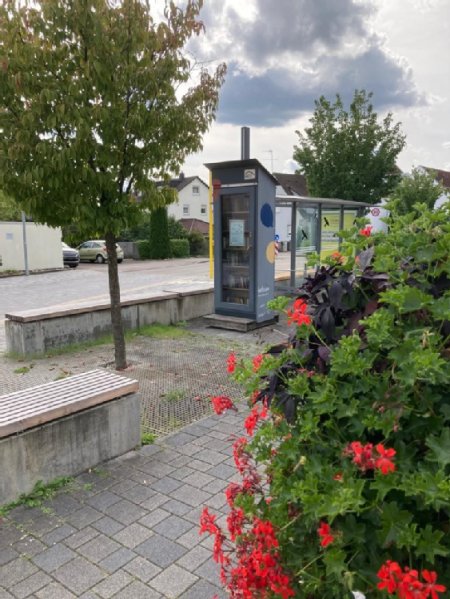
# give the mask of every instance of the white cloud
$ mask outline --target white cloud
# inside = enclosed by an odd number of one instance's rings
[[[229,73],[221,94],[218,119],[205,139],[205,150],[189,160],[184,170],[200,168],[202,162],[236,159],[240,157],[240,125],[252,125],[251,154],[270,168],[269,149],[273,152],[275,170],[293,169],[292,154],[296,141],[295,130],[304,128],[314,107],[314,100],[323,94],[332,99],[337,91],[347,100],[356,88],[364,88],[374,93],[373,104],[381,117],[388,110],[393,112],[395,121],[401,120],[408,144],[398,160],[402,169],[409,170],[412,164],[428,163],[442,169],[450,160],[448,142],[450,103],[450,78],[446,77],[444,63],[450,52],[450,0],[410,0],[415,7],[406,9],[404,0],[282,0],[278,2],[271,0],[209,0],[202,13],[207,29],[205,41],[196,40],[190,48],[201,60],[228,61]]]

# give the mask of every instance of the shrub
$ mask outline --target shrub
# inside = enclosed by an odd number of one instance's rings
[[[197,231],[191,231],[188,235],[190,255],[194,256],[199,255],[203,255],[206,253],[207,249],[206,241],[203,235]]]
[[[146,240],[139,240],[135,242],[139,253],[139,256],[141,260],[148,259],[151,257],[150,252],[150,242]]]
[[[165,259],[171,257],[171,249],[169,241],[168,228],[168,222],[167,209],[163,206],[152,211],[151,216],[150,247],[150,257],[153,259]]]
[[[175,258],[181,258],[189,256],[189,241],[186,239],[171,239],[170,241],[171,255]]]
[[[140,217],[139,223],[128,229],[121,231],[117,238],[120,241],[135,241],[144,239],[148,240],[150,239],[151,219],[151,213],[142,213]]]
[[[431,212],[422,205],[413,213],[393,218],[389,234],[371,236],[369,227],[345,233],[342,254],[335,253],[299,290],[299,297],[287,311],[287,298],[272,302],[285,311],[295,331],[289,341],[248,362],[230,354],[227,370],[246,386],[253,408],[244,425],[250,438],[239,438],[234,445],[234,459],[244,482],[231,484],[225,493],[231,510],[227,520],[227,537],[206,508],[202,514],[201,529],[215,535],[215,559],[221,563],[222,579],[234,597],[296,597],[308,599],[344,599],[358,591],[368,598],[390,595],[402,598],[436,598],[450,586],[448,559],[450,546],[450,406],[448,398],[450,342],[450,207]],[[229,398],[221,396],[213,400],[217,413],[230,407]],[[261,522],[272,544],[263,543],[258,532]],[[264,557],[264,567],[255,563],[255,556]]]
[[[175,217],[171,216],[168,219],[168,230],[170,239],[183,239],[187,237],[187,231],[179,221]]]

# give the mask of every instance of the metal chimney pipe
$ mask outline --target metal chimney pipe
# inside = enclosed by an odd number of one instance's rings
[[[248,127],[241,127],[241,160],[245,160],[250,159],[250,128]]]

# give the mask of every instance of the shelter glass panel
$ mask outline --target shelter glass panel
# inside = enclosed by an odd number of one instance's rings
[[[340,207],[335,207],[323,206],[321,213],[321,249],[320,256],[322,260],[340,249],[340,239],[338,234],[340,230],[341,211]]]
[[[305,256],[310,253],[318,251],[318,235],[319,213],[318,207],[305,207],[297,207],[297,219],[296,242],[296,256]]]

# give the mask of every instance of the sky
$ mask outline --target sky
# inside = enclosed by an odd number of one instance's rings
[[[205,0],[200,16],[206,26],[205,34],[191,41],[187,50],[195,61],[211,69],[218,63],[225,62],[229,68],[222,90],[216,120],[204,138],[204,150],[189,157],[182,169],[186,175],[198,175],[207,180],[208,172],[203,163],[240,159],[240,128],[250,126],[250,156],[259,159],[269,171],[293,173],[297,166],[291,157],[299,138],[296,133],[307,127],[314,108],[314,100],[323,95],[332,102],[338,92],[347,106],[356,88],[373,92],[372,103],[381,120],[390,111],[406,136],[406,146],[397,159],[399,167],[406,172],[419,165],[450,170],[450,0]]]

